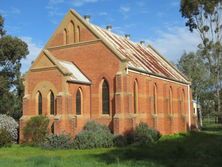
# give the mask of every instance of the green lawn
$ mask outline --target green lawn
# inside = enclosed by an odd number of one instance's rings
[[[130,147],[118,149],[117,148],[107,149],[81,150],[65,150],[49,151],[38,148],[35,148],[24,146],[15,145],[10,148],[0,148],[0,167],[36,167],[38,166],[45,167],[110,167],[114,166],[121,167],[175,167],[213,167],[218,167],[222,166],[222,127],[212,125],[204,128],[204,132],[195,132],[185,135],[163,136],[159,142],[145,147]]]

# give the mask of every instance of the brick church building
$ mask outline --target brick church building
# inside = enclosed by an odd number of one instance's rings
[[[128,35],[124,36],[120,36],[113,33],[110,26],[102,28],[92,24],[87,16],[82,17],[72,9],[66,15],[58,27],[24,77],[25,93],[23,100],[23,115],[20,121],[20,139],[24,138],[22,131],[27,120],[36,115],[46,115],[50,120],[50,128],[54,134],[59,134],[65,132],[74,136],[79,133],[87,121],[94,120],[109,127],[114,134],[121,134],[131,130],[141,122],[145,122],[151,127],[155,128],[163,134],[167,134],[187,131],[191,126],[196,124],[194,115],[192,111],[192,99],[190,87],[190,83],[187,78],[154,49],[150,46],[145,46],[143,42],[139,43],[135,43],[130,40]]]

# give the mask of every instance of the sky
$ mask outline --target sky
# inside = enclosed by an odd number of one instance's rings
[[[92,16],[90,22],[105,28],[108,25],[112,25],[112,31],[120,35],[130,34],[133,42],[146,41],[146,44],[150,44],[155,48],[171,62],[177,62],[183,53],[185,52],[195,51],[200,40],[197,34],[189,32],[188,28],[185,25],[185,19],[181,17],[179,10],[180,0],[25,0],[0,0],[0,14],[5,18],[5,28],[8,34],[19,37],[27,43],[30,53],[26,59],[22,60],[22,72],[27,71],[30,66],[32,61],[36,58],[63,18],[69,9],[74,9],[83,16],[88,15]]]

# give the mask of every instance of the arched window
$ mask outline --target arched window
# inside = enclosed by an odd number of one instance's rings
[[[172,114],[173,112],[173,95],[172,88],[170,85],[169,94],[169,113]]]
[[[75,26],[73,21],[70,21],[69,25],[68,26],[69,42],[70,43],[74,43],[75,41]]]
[[[138,111],[138,84],[136,80],[134,82],[134,113],[137,113]]]
[[[80,28],[81,27],[77,26],[77,31],[76,36],[77,40],[75,41],[80,42],[81,41],[80,34],[81,33]]]
[[[55,131],[54,127],[54,123],[52,123],[51,128],[51,132],[53,135]]]
[[[184,113],[185,113],[185,106],[186,108],[185,103],[185,92],[183,88],[182,92],[181,105],[182,103],[181,108],[181,112]]]
[[[42,115],[42,95],[38,90],[37,97],[37,106],[38,106],[37,110],[39,115]]]
[[[107,81],[105,80],[103,80],[102,87],[102,114],[107,114],[111,113],[109,111],[110,106],[109,105],[109,86]]]
[[[80,88],[79,88],[76,94],[76,113],[77,115],[81,115],[82,111],[82,93]]]
[[[55,115],[55,99],[54,94],[51,90],[50,93],[50,97],[49,95],[50,101],[50,115]]]
[[[67,44],[68,44],[68,33],[66,29],[65,28],[63,34],[64,42],[63,40],[64,45]]]
[[[157,86],[158,85],[154,84],[153,91],[153,110],[154,114],[157,114],[157,107],[158,103],[156,102],[158,102],[157,97]]]

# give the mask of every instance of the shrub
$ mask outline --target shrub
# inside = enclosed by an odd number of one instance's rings
[[[110,131],[109,128],[103,125],[101,125],[93,121],[91,121],[87,123],[84,128],[76,137],[73,143],[73,147],[76,149],[83,149],[96,148],[100,148],[104,147],[105,148],[112,147],[113,145],[113,135]]]
[[[128,145],[128,143],[127,136],[122,135],[118,135],[114,137],[113,141],[115,146],[118,147],[123,147]]]
[[[49,122],[49,119],[47,117],[43,116],[36,116],[34,117],[33,117],[27,122],[25,127],[24,128],[24,136],[27,143],[34,144],[39,144],[43,142],[47,134],[48,130],[47,130]]]
[[[70,149],[72,146],[72,139],[70,135],[64,134],[59,135],[53,134],[51,134],[47,136],[44,141],[41,145],[43,148],[50,149]]]
[[[157,141],[161,137],[160,133],[156,130],[152,128],[149,128],[147,124],[143,123],[140,123],[135,129],[134,133],[133,131],[134,143],[139,144],[146,144]]]
[[[9,132],[5,129],[0,129],[0,147],[6,146],[10,146],[12,143],[12,139],[13,141],[12,137]]]
[[[4,129],[10,134],[11,138],[12,141],[15,142],[17,141],[18,137],[18,124],[12,117],[5,115],[0,114],[0,129]]]

